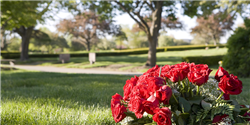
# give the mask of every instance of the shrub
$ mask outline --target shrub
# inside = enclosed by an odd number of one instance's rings
[[[15,59],[20,58],[20,52],[11,52],[5,51],[1,51],[1,54],[2,58],[7,59]]]
[[[227,69],[231,73],[236,75],[240,77],[249,77],[250,75],[250,34],[250,19],[246,19],[244,20],[245,24],[245,27],[240,27],[236,29],[233,35],[229,38],[227,43],[228,51],[226,55],[223,59],[223,67]]]
[[[206,64],[210,66],[213,65],[217,65],[219,61],[221,61],[223,59],[223,55],[219,55],[217,56],[203,56],[189,57],[184,57],[183,56],[182,61],[186,62],[190,62],[190,63],[194,62],[196,64]]]

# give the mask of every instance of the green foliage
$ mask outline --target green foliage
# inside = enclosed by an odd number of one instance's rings
[[[103,50],[107,50],[114,49],[116,46],[116,41],[115,43],[114,39],[109,39],[103,38],[105,39],[101,39],[99,43],[97,44],[97,48]]]
[[[169,46],[173,46],[174,44],[174,38],[169,36],[164,35],[160,35],[158,42],[159,43],[159,47]]]
[[[217,65],[219,64],[217,63],[223,59],[223,55],[219,55],[217,56],[196,56],[182,57],[182,61],[187,62],[191,62],[189,63],[193,62],[197,64],[206,64],[211,66],[212,65]]]
[[[8,46],[7,47],[7,51],[20,51],[21,41],[22,40],[16,37],[14,37],[10,39],[9,42]]]
[[[5,59],[15,59],[20,58],[20,52],[16,52],[12,51],[12,52],[5,51],[1,51],[1,57]]]
[[[240,27],[236,29],[233,35],[229,38],[227,43],[228,51],[228,52],[223,59],[223,67],[228,70],[229,70],[229,72],[235,75],[242,77],[249,77],[250,75],[250,52],[250,19],[246,19],[244,21],[245,23],[245,27]]]
[[[46,5],[51,4],[51,2],[32,1],[1,1],[1,26],[5,26],[3,27],[8,30],[12,30],[14,28],[18,28],[21,26],[30,27],[28,26],[33,26],[37,24],[37,21],[39,21],[42,23],[47,16],[48,15],[44,15],[45,12],[49,11],[49,8],[42,9],[38,9],[39,7],[42,8]]]
[[[159,38],[158,43],[159,43],[159,47],[172,46],[178,46],[185,45],[189,45],[191,44],[180,39],[175,39],[174,37],[163,35],[162,34]]]
[[[56,52],[62,52],[63,50],[63,48],[69,48],[68,41],[67,43],[66,39],[62,36],[57,35],[59,34],[53,33],[48,29],[45,27],[43,27],[38,30],[34,30],[32,34],[32,38],[31,38],[29,46],[29,50],[33,52],[45,52],[49,53]]]

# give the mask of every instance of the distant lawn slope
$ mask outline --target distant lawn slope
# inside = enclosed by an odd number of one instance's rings
[[[137,55],[132,55],[124,56],[126,55],[116,56],[100,56],[96,58],[96,63],[92,65],[89,62],[87,57],[71,57],[70,62],[62,64],[62,63],[58,61],[60,59],[56,58],[31,58],[30,61],[24,62],[17,62],[17,64],[30,64],[48,66],[66,67],[69,68],[97,68],[95,67],[109,68],[110,70],[131,71],[140,72],[144,72],[148,69],[144,67],[142,67],[145,63],[147,59],[147,54],[141,54]],[[209,50],[202,49],[194,50],[178,51],[174,51],[158,52],[157,55],[157,65],[164,65],[168,64],[171,65],[179,63],[182,61],[181,57],[190,56],[200,56],[225,55],[227,51],[227,48],[220,48],[218,49],[207,49]],[[113,65],[120,65],[118,66],[111,66]],[[212,66],[217,68],[219,66]],[[113,69],[111,68],[114,67]]]
[[[94,124],[103,125],[110,125],[115,124],[111,114],[110,105],[111,96],[117,93],[123,95],[123,87],[127,79],[131,79],[131,76],[113,75],[103,75],[81,74],[50,73],[40,72],[34,72],[21,70],[7,71],[1,70],[1,93],[2,97],[1,104],[2,108],[1,117],[1,124],[3,125],[7,124],[11,125],[16,124],[24,125],[29,124],[47,124],[51,125],[66,124],[83,124],[90,125]],[[231,97],[242,104],[250,104],[249,94],[250,96],[250,78],[246,78],[244,79],[240,78],[243,82],[243,92],[239,95]]]

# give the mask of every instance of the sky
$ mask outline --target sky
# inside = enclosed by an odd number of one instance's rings
[[[195,27],[197,25],[196,21],[196,17],[192,18],[189,17],[181,14],[182,13],[177,13],[177,17],[179,17],[180,21],[182,21],[184,23],[185,29],[183,30],[169,30],[167,31],[167,35],[175,36],[173,37],[176,39],[193,39],[193,36],[189,33],[191,32],[191,28]],[[56,28],[56,24],[58,24],[60,20],[65,19],[73,18],[73,15],[66,11],[60,11],[58,14],[54,15],[54,20],[50,20],[48,19],[45,24],[38,24],[36,27],[37,29],[41,27],[46,27],[51,30],[49,31],[56,32],[57,32]],[[118,16],[117,15],[114,19],[116,22],[116,24],[123,25],[128,25],[131,29],[134,23],[135,25],[135,21],[127,14],[123,14]],[[230,37],[233,32],[234,31],[230,31],[223,37],[221,37],[221,39],[220,43],[226,43],[227,39]],[[237,16],[237,18],[233,27],[234,30],[238,25],[243,23],[243,19],[239,16]]]

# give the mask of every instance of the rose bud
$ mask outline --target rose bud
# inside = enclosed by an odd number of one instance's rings
[[[219,82],[221,78],[222,78],[225,74],[228,78],[229,76],[228,72],[221,67],[220,66],[215,75],[215,79]]]

